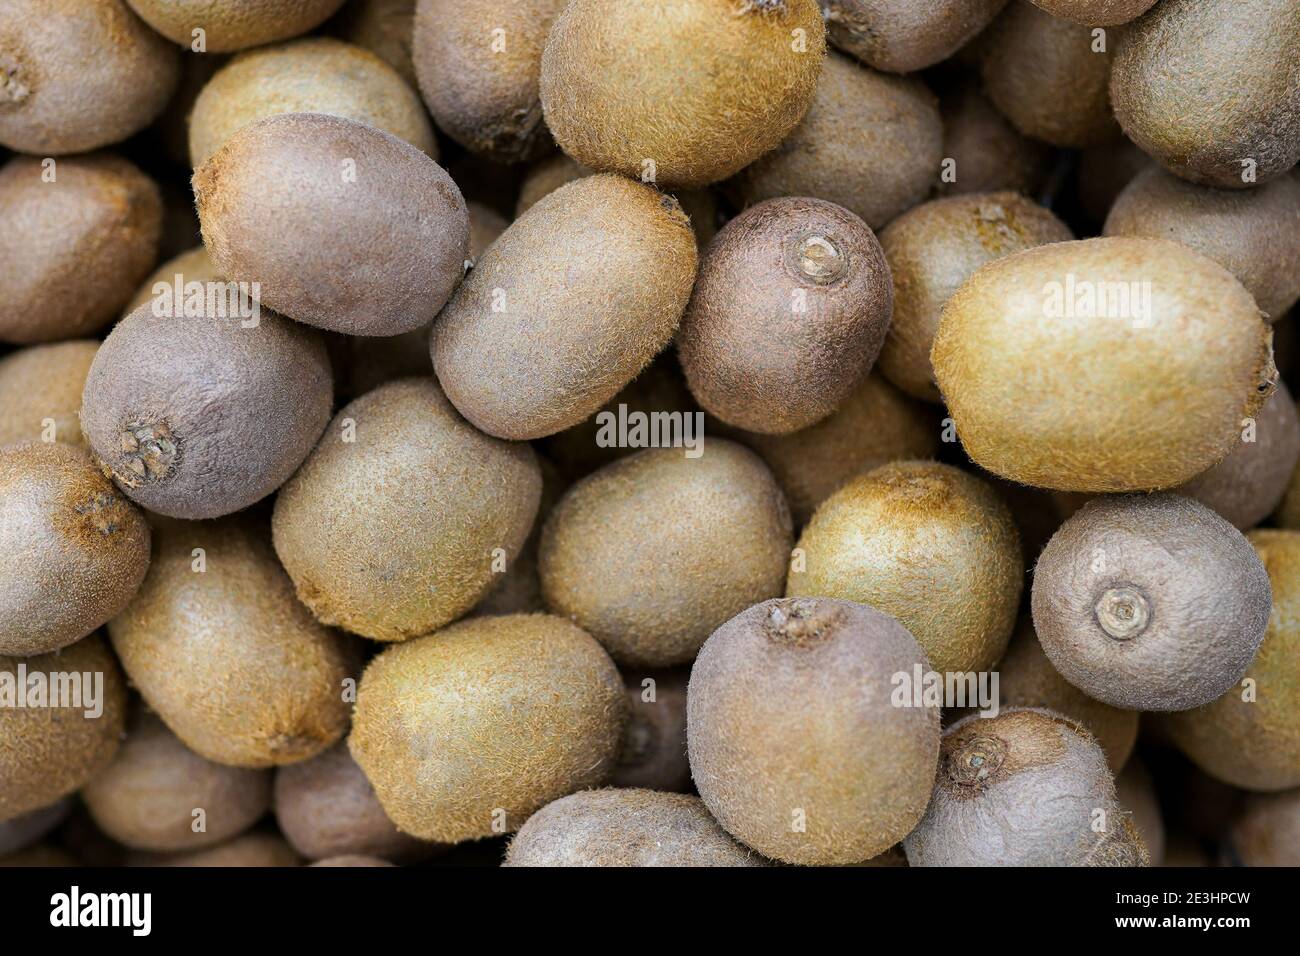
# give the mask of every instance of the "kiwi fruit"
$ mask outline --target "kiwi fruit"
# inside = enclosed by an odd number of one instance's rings
[[[974,475],[938,462],[911,461],[889,463],[850,480],[820,505],[798,540],[785,589],[788,596],[824,597],[865,603],[898,619],[916,638],[937,672],[986,671],[1005,651],[1014,626],[1025,573],[1016,527],[1009,510],[988,482]]]
[[[917,6],[912,0],[822,0],[821,5],[826,19],[828,38],[835,47],[853,55],[876,69],[898,73],[905,73],[926,68],[947,59],[988,25],[1006,4],[1008,0],[941,0]]]
[[[471,618],[423,638],[387,648],[369,663],[358,690],[349,749],[373,786],[384,810],[402,831],[423,839],[451,843],[500,834],[517,828],[538,808],[566,794],[602,783],[616,762],[625,716],[622,681],[612,661],[591,636],[562,618],[539,614]]]
[[[793,534],[787,504],[772,475],[755,453],[730,441],[715,438],[705,443],[702,456],[690,459],[681,448],[646,449],[610,464],[572,486],[549,516],[543,529],[539,554],[542,595],[550,611],[573,620],[600,641],[621,665],[663,667],[689,662],[714,629],[754,603],[780,595]]]
[[[8,819],[0,820],[0,855],[6,855],[25,848],[40,840],[65,820],[72,806],[72,798],[66,797],[47,806],[41,807]]]
[[[1300,789],[1271,794],[1250,794],[1246,799],[1240,814],[1232,825],[1228,838],[1231,854],[1240,865],[1256,867],[1300,867]]]
[[[379,858],[359,855],[343,855],[319,860],[307,865],[311,867],[392,867],[396,865]]]
[[[305,324],[358,335],[392,335],[416,329],[432,320],[460,279],[468,252],[468,216],[460,191],[443,169],[416,147],[386,132],[350,119],[315,112],[274,115],[238,129],[221,149],[196,170],[193,183],[204,243],[220,273],[238,282],[257,282],[260,303]]]
[[[93,340],[75,340],[20,349],[0,359],[0,446],[49,438],[69,445],[84,446],[85,441],[78,419],[84,383],[100,342]]]
[[[534,522],[541,493],[541,474],[531,448],[486,436],[464,422],[431,379],[406,379],[384,385],[343,407],[310,457],[277,496],[273,519],[274,546],[301,599],[321,621],[380,641],[399,641],[432,632],[469,611],[494,584],[494,567],[515,561]]]
[[[204,246],[199,245],[173,257],[157,267],[140,285],[134,296],[124,310],[124,317],[160,297],[160,285],[169,287],[174,292],[178,281],[183,291],[185,285],[193,282],[204,283],[228,281],[217,270]]]
[[[588,168],[685,187],[700,186],[726,179],[779,145],[802,119],[812,102],[825,51],[825,25],[817,0],[747,0],[741,4],[702,0],[666,0],[652,7],[601,0],[571,0],[553,23],[541,61],[540,94],[546,122],[563,151]]]
[[[157,186],[133,164],[117,156],[102,154],[59,159],[47,167],[36,157],[14,157],[0,168],[0,258],[7,266],[0,275],[0,341],[24,344],[87,336],[117,316],[155,262],[162,223],[162,202]]]
[[[83,787],[111,762],[119,747],[125,719],[126,688],[116,661],[99,634],[50,653],[25,657],[0,656],[0,685],[7,686],[6,697],[17,695],[23,706],[12,701],[0,708],[0,820],[7,820],[46,806]],[[81,675],[82,696],[77,706],[51,706],[72,703],[62,699],[33,703],[30,697],[34,675],[46,675],[46,686],[59,675]],[[26,691],[18,684],[21,667],[29,682]]]
[[[1300,531],[1257,529],[1245,535],[1260,557],[1270,579],[1273,607],[1265,637],[1240,684],[1205,706],[1161,716],[1161,726],[1183,752],[1207,774],[1234,786],[1257,791],[1278,791],[1300,786],[1300,734],[1295,717],[1300,711],[1300,672],[1296,671],[1300,653],[1300,535]]]
[[[1255,298],[1259,307],[1271,320],[1282,317],[1300,298],[1300,177],[1292,173],[1250,190],[1231,191],[1201,186],[1183,180],[1154,165],[1137,176],[1118,196],[1105,222],[1105,236],[1147,236],[1177,241],[1215,260],[1232,272]]]
[[[816,88],[816,96],[802,123],[769,155],[751,165],[729,185],[733,196],[744,206],[778,196],[806,196],[833,202],[855,213],[877,231],[902,212],[926,199],[942,160],[943,128],[937,99],[918,78],[881,74],[833,52],[827,59]]]
[[[1269,330],[1246,288],[1221,265],[1175,242],[1147,238],[1111,237],[1045,245],[990,262],[964,283],[945,305],[931,355],[937,381],[966,452],[983,468],[1016,482],[1063,491],[1114,492],[1177,487],[1225,457],[1239,439],[1242,419],[1254,416],[1273,393],[1276,379]]]
[[[1087,26],[1109,26],[1127,23],[1139,17],[1154,5],[1158,0],[1030,0],[1035,5],[1053,16]]]
[[[935,191],[941,195],[995,192],[1009,190],[1033,196],[1045,185],[1052,165],[1053,152],[1048,145],[1021,135],[988,101],[974,86],[965,86],[942,97],[939,103],[943,125],[943,157],[951,162],[952,176],[946,178],[941,167]]]
[[[980,267],[996,259],[1040,245],[1074,239],[1068,227],[1047,209],[1013,191],[940,198],[917,206],[893,221],[880,235],[893,280],[894,313],[879,361],[880,370],[894,385],[915,397],[935,402],[941,401],[929,357],[942,308],[955,291]]]
[[[120,142],[148,125],[163,111],[180,78],[180,53],[144,25],[121,0],[30,0],[10,6],[0,27],[0,144],[14,150],[44,156],[85,152]]]
[[[239,129],[270,116],[289,113],[325,113],[367,124],[408,142],[436,160],[439,155],[433,130],[418,94],[390,66],[370,51],[331,38],[315,37],[241,53],[219,70],[201,90],[189,118],[189,153],[192,167],[200,167]]]
[[[615,175],[597,175],[573,181],[540,200],[489,248],[435,322],[430,346],[437,376],[450,401],[478,429],[504,439],[535,439],[582,422],[635,377],[671,339],[689,299],[698,261],[695,239],[679,204],[648,186]]]
[[[377,55],[401,75],[412,88],[417,87],[417,78],[412,56],[413,26],[416,0],[353,0],[344,4],[339,14],[331,23],[332,31],[346,42],[362,47]]]
[[[84,449],[54,442],[17,444],[0,448],[0,596],[0,654],[22,656],[49,653],[85,637],[124,608],[140,586],[150,562],[150,531],[143,515],[117,492]]]
[[[628,714],[617,764],[608,781],[612,787],[687,792],[691,791],[691,778],[687,752],[686,700],[689,671],[684,668],[661,670],[630,668],[623,671]]]
[[[1127,764],[1137,741],[1140,715],[1135,711],[1113,707],[1089,696],[1065,679],[1048,658],[1034,630],[1031,618],[1027,614],[1022,617],[1005,654],[997,665],[999,677],[999,701],[1001,707],[1026,707],[1050,710],[1076,721],[1088,729],[1105,753],[1110,770],[1117,775]]]
[[[114,761],[84,788],[81,795],[97,826],[116,841],[134,849],[157,851],[189,850],[220,843],[250,828],[270,808],[272,779],[270,771],[226,766],[209,761],[188,749],[156,716],[140,708],[129,724],[126,738]]]
[[[173,517],[200,519],[228,514],[256,503],[284,483],[312,449],[328,421],[333,389],[328,355],[318,333],[266,311],[249,320],[227,315],[209,295],[207,303],[186,303],[185,315],[163,309],[161,300],[144,305],[118,323],[97,352],[84,387],[81,426],[97,459],[129,498],[152,511]]]
[[[1123,772],[1116,775],[1115,782],[1117,798],[1120,805],[1132,814],[1132,821],[1148,851],[1151,866],[1163,866],[1165,847],[1165,827],[1162,813],[1151,774],[1141,760],[1135,758],[1126,765]]]
[[[261,831],[246,833],[222,844],[190,852],[167,854],[144,852],[133,854],[127,865],[157,867],[246,868],[251,867],[297,867],[302,865],[302,861],[285,840],[278,834]]]
[[[1109,88],[1116,116],[1128,137],[1169,171],[1192,182],[1224,188],[1248,188],[1286,174],[1300,158],[1300,12],[1292,0],[1177,0],[1160,4],[1130,26],[1118,45]]]
[[[764,866],[768,862],[734,840],[719,826],[698,796],[635,788],[589,790],[560,798],[534,813],[511,840],[504,867],[635,867]]]
[[[940,737],[938,708],[897,705],[894,675],[929,669],[925,653],[905,627],[881,611],[854,602],[819,598],[765,600],[728,620],[708,638],[692,668],[687,700],[689,756],[692,774],[704,803],[726,831],[764,855],[788,863],[817,865],[858,863],[880,854],[903,838],[921,818],[934,778]]]
[[[135,12],[159,34],[182,46],[191,47],[201,35],[205,51],[211,53],[229,52],[291,38],[319,26],[342,6],[344,0],[294,0],[290,4],[279,0],[127,0]]]
[[[369,782],[348,751],[346,744],[340,743],[310,760],[277,769],[274,786],[274,809],[279,828],[297,852],[307,859],[316,860],[357,855],[401,862],[410,862],[429,856],[439,848],[400,832],[384,812]]]
[[[213,522],[155,521],[153,561],[136,599],[108,625],[114,649],[133,685],[173,733],[191,750],[210,761],[235,767],[261,768],[306,760],[329,747],[343,736],[349,721],[344,682],[355,675],[356,663],[350,646],[320,624],[294,598],[291,583],[275,559],[264,525],[250,515]]]

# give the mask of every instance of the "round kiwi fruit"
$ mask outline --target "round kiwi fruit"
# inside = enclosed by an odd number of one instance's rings
[[[7,5],[0,27],[0,145],[39,156],[86,152],[119,142],[149,125],[162,112],[177,85],[180,73],[180,53],[140,22],[122,0],[29,0]]]
[[[622,665],[665,667],[690,661],[712,631],[748,606],[780,594],[791,543],[791,522],[786,502],[772,475],[756,454],[728,440],[712,439],[694,459],[681,448],[645,449],[607,466],[572,486],[546,520],[540,544],[540,574],[543,597],[550,610],[574,621],[598,639]]]
[[[370,51],[330,38],[314,37],[241,53],[220,69],[202,89],[189,116],[189,154],[192,167],[199,167],[217,152],[238,129],[270,116],[289,113],[323,113],[344,117],[380,129],[408,142],[436,160],[438,151],[433,129],[417,93],[390,66]]]
[[[951,176],[944,176],[945,169],[941,167],[935,191],[941,195],[1013,191],[1028,195],[1035,195],[1046,183],[1052,165],[1053,151],[1048,145],[1020,134],[988,101],[974,86],[965,86],[942,97],[939,103],[943,125],[943,158],[951,161]]]
[[[341,738],[349,723],[344,681],[354,676],[355,664],[350,646],[317,622],[294,598],[291,583],[275,559],[265,527],[253,518],[241,516],[214,522],[155,521],[153,561],[143,586],[128,608],[110,622],[109,633],[123,668],[146,702],[190,750],[211,761],[236,767],[268,767],[309,759]]]
[[[991,261],[1044,244],[1074,239],[1068,227],[1049,210],[1014,192],[1001,192],[940,198],[915,207],[893,221],[879,236],[893,277],[894,314],[879,361],[880,370],[896,386],[915,397],[935,402],[941,401],[929,356],[942,309],[950,297],[977,269]]]
[[[566,796],[543,807],[528,819],[511,841],[503,866],[511,867],[635,867],[764,866],[768,862],[734,840],[718,825],[698,796],[631,788],[590,790]]]
[[[113,655],[99,635],[94,635],[51,653],[26,657],[0,656],[0,685],[13,701],[0,708],[0,820],[7,820],[46,806],[83,787],[111,762],[119,747],[125,719],[126,687]],[[39,673],[51,695],[65,674],[62,686],[81,689],[80,700],[34,696]],[[18,683],[25,674],[26,686]]]
[[[402,831],[423,839],[452,843],[516,830],[536,809],[569,793],[602,783],[616,762],[625,716],[622,681],[611,659],[589,635],[564,619],[540,614],[471,618],[426,637],[387,648],[369,663],[359,686],[348,748],[372,784],[386,813]]]
[[[1228,836],[1230,853],[1236,863],[1247,866],[1300,867],[1300,789],[1273,794],[1249,794],[1240,813],[1234,821]]]
[[[1223,266],[1175,242],[1145,238],[1111,237],[1041,246],[989,263],[963,284],[945,306],[931,355],[938,383],[967,454],[985,469],[1016,482],[1063,491],[1110,492],[1162,489],[1178,486],[1224,458],[1240,438],[1241,420],[1254,416],[1272,394],[1276,379],[1269,329],[1247,290]]]
[[[1175,240],[1219,262],[1241,281],[1270,320],[1281,318],[1300,298],[1300,175],[1283,176],[1249,191],[1231,191],[1197,186],[1154,166],[1135,177],[1117,198],[1106,219],[1104,233],[1109,236],[1146,236]]]
[[[166,852],[195,849],[223,842],[251,827],[270,808],[272,779],[270,771],[226,766],[212,762],[191,751],[154,715],[140,708],[129,724],[125,740],[114,761],[82,790],[82,798],[97,826],[116,841],[134,849]]]
[[[664,0],[652,7],[604,0],[571,0],[553,23],[542,58],[540,93],[546,122],[563,151],[588,168],[680,186],[699,186],[725,179],[779,145],[802,119],[812,102],[825,51],[825,25],[817,0],[746,0],[741,4],[710,0]]]
[[[918,5],[912,0],[822,0],[821,5],[826,18],[828,38],[835,47],[853,55],[876,69],[898,73],[905,73],[926,68],[947,59],[984,29],[1006,4],[1008,0],[942,0]]]
[[[483,435],[463,421],[431,379],[407,379],[381,386],[342,408],[312,454],[276,498],[273,522],[275,548],[301,599],[321,621],[380,641],[399,641],[429,633],[468,612],[492,587],[495,567],[515,561],[535,520],[541,493],[541,474],[532,449]]]
[[[13,157],[0,170],[0,260],[6,264],[0,275],[0,342],[34,343],[91,335],[117,315],[155,263],[162,224],[162,202],[157,186],[133,164],[116,156],[101,154],[51,160],[53,167],[34,157]]]
[[[100,342],[91,340],[75,340],[52,344],[31,346],[0,358],[0,446],[48,438],[71,445],[85,446],[79,419],[84,383]]]
[[[1132,821],[1148,851],[1150,866],[1163,866],[1165,847],[1165,829],[1163,816],[1151,774],[1141,760],[1135,758],[1126,765],[1122,773],[1116,771],[1115,785],[1119,805],[1132,814]]]
[[[761,433],[787,434],[812,425],[835,410],[874,364],[889,326],[893,295],[886,258],[873,232],[856,215],[828,201],[782,197],[757,204],[732,219],[705,250],[691,300],[676,338],[678,355],[692,394],[705,410],[730,425]]]
[[[617,765],[609,779],[610,786],[624,788],[644,788],[648,790],[690,792],[691,778],[687,752],[686,700],[689,671],[684,668],[661,670],[630,668],[623,671],[628,713]]]
[[[766,856],[792,864],[852,864],[870,859],[898,842],[920,821],[933,783],[939,748],[939,711],[935,707],[897,705],[894,675],[929,669],[927,659],[918,643],[898,621],[871,607],[841,600],[800,598],[765,601],[738,614],[709,636],[692,668],[687,700],[689,757],[693,777],[705,804],[725,830]]]
[[[246,320],[227,313],[218,298],[208,294],[206,303],[186,303],[185,310],[165,308],[161,299],[142,306],[117,324],[96,354],[83,392],[82,427],[96,458],[127,496],[151,511],[174,517],[200,519],[232,513],[259,501],[283,484],[305,458],[328,422],[333,390],[329,359],[319,334],[265,310]]]
[[[1205,185],[1241,189],[1284,175],[1300,160],[1300,13],[1292,0],[1178,0],[1162,3],[1127,28],[1115,55],[1110,90],[1116,116],[1129,138],[1166,168],[1182,178]]]
[[[0,590],[0,654],[22,656],[48,653],[82,639],[122,610],[139,588],[150,562],[150,531],[143,515],[117,492],[84,449],[54,442],[10,445],[0,449]]]
[[[892,462],[852,479],[821,504],[798,540],[785,589],[788,596],[826,597],[861,602],[894,616],[914,635],[937,672],[985,671],[1004,653],[1015,623],[1025,571],[1017,531],[1010,511],[987,481],[949,465],[932,462]]]
[[[379,858],[359,855],[344,855],[322,859],[307,865],[311,867],[392,867],[396,865]]]
[[[903,842],[910,866],[1147,866],[1150,857],[1131,816],[1119,803],[1104,753],[1088,731],[1070,719],[1046,710],[1014,709],[990,718],[970,715],[944,731],[937,781],[924,818]]]
[[[531,439],[550,435],[583,421],[635,377],[670,340],[688,302],[698,260],[695,240],[679,204],[649,187],[612,174],[577,179],[543,198],[489,248],[436,320],[431,341],[432,357],[439,381],[452,403],[475,427],[503,439]]]
[[[367,49],[381,58],[402,76],[413,89],[417,87],[417,78],[412,56],[413,22],[417,0],[350,0],[331,23],[332,30],[344,41]]]
[[[1158,0],[1030,0],[1038,7],[1050,14],[1086,26],[1109,26],[1127,23],[1142,15],[1155,4]]]
[[[185,284],[194,283],[226,282],[213,263],[205,247],[200,245],[179,254],[160,265],[141,283],[135,295],[124,309],[124,317],[167,293],[160,286],[168,287],[173,295],[178,282],[183,291]]]
[[[341,7],[344,0],[294,0],[290,4],[280,0],[127,0],[135,12],[159,34],[185,47],[192,47],[201,37],[206,53],[228,52],[288,39],[313,29],[325,21]]]
[[[468,253],[468,216],[460,191],[443,169],[416,147],[390,134],[351,119],[316,113],[274,115],[237,130],[221,149],[196,170],[193,181],[204,243],[221,273],[238,282],[258,283],[257,298],[266,306],[308,325],[358,335],[392,335],[413,330],[431,321],[461,278]]]
[[[158,867],[247,868],[252,867],[297,867],[302,865],[302,861],[289,845],[280,835],[268,832],[250,832],[218,845],[191,852],[166,854],[139,852],[128,858],[128,865]]]
[[[780,196],[806,196],[833,202],[855,213],[876,231],[902,212],[924,200],[933,183],[943,155],[943,128],[936,98],[919,79],[879,73],[833,52],[827,59],[816,88],[816,96],[803,122],[770,154],[745,169],[729,186],[737,199],[745,205]]]
[[[25,848],[40,840],[66,819],[72,806],[72,798],[67,797],[49,805],[32,810],[11,818],[0,820],[0,855],[6,855]]]
[[[1034,624],[1047,656],[1066,679],[1094,698],[1117,707],[1145,711],[1180,711],[1203,705],[1226,693],[1244,675],[1264,638],[1271,608],[1269,574],[1241,532],[1206,506],[1177,494],[1100,497],[1089,502],[1062,525],[1039,557],[1033,578],[1032,601]]]

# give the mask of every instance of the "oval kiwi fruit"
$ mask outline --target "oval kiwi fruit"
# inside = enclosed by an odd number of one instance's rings
[[[1250,794],[1230,829],[1227,842],[1233,862],[1245,866],[1300,867],[1300,789],[1273,794]]]
[[[563,619],[542,614],[471,618],[420,639],[387,648],[368,665],[358,690],[349,749],[373,786],[385,811],[402,831],[427,840],[454,842],[501,834],[518,828],[536,809],[566,794],[600,784],[614,767],[625,717],[622,682],[612,661],[590,635]]]
[[[301,599],[321,620],[376,640],[397,641],[429,633],[469,611],[494,584],[494,564],[514,562],[534,522],[541,493],[541,474],[531,448],[483,435],[462,420],[432,380],[408,379],[383,385],[342,408],[319,445],[277,497],[273,520],[275,548]]]
[[[56,827],[60,825],[68,815],[74,801],[69,796],[46,806],[35,809],[7,819],[0,819],[0,857],[25,848],[40,840]]]
[[[1118,804],[1114,783],[1103,752],[1089,732],[1070,719],[1041,709],[1006,710],[995,718],[968,716],[944,731],[937,781],[924,818],[903,842],[910,866],[1147,866],[1150,858],[1129,813]]]
[[[148,852],[139,852],[128,858],[127,866],[166,867],[240,868],[259,867],[297,867],[302,865],[302,861],[285,840],[276,833],[258,831],[246,833],[222,844],[190,852],[163,854]]]
[[[945,60],[972,39],[1000,12],[1008,0],[943,0],[919,5],[910,0],[822,0],[829,40],[835,46],[879,70],[902,73],[923,69]]]
[[[412,57],[413,23],[417,0],[353,0],[344,5],[338,16],[331,21],[332,31],[345,41],[369,50],[377,55],[397,71],[413,89],[417,87],[417,79]]]
[[[229,314],[224,301],[210,294],[197,308],[166,311],[161,300],[143,305],[115,327],[95,356],[83,393],[82,428],[98,460],[128,497],[150,510],[167,516],[196,519],[220,516],[247,507],[277,489],[303,461],[327,424],[332,398],[331,368],[319,334],[267,311],[246,320]]]
[[[348,706],[344,699],[344,681],[355,675],[352,648],[320,624],[294,598],[291,583],[277,562],[264,526],[253,518],[241,516],[214,522],[155,521],[153,558],[147,578],[133,602],[109,624],[109,633],[123,668],[147,703],[186,746],[208,760],[236,767],[268,767],[308,759],[340,739],[348,726]]]
[[[193,182],[204,243],[218,269],[233,281],[258,283],[257,297],[264,305],[301,322],[330,330],[362,335],[392,335],[416,329],[432,320],[461,278],[468,251],[468,219],[464,199],[446,172],[419,149],[385,132],[350,119],[315,113],[275,115],[239,129],[194,175]],[[272,205],[277,215],[265,215]]]
[[[160,34],[183,46],[192,46],[200,32],[207,53],[229,52],[291,38],[319,26],[342,6],[344,0],[294,0],[290,4],[279,0],[128,0],[135,12]]]
[[[781,143],[802,118],[811,104],[825,52],[825,26],[817,0],[760,0],[738,4],[705,0],[666,0],[652,7],[609,0],[570,0],[553,24],[543,53],[540,92],[546,122],[563,150],[586,167],[679,186],[700,186],[729,177]]]
[[[632,788],[589,790],[560,798],[535,812],[512,839],[503,865],[509,867],[633,867],[764,866],[768,862],[738,843],[717,824],[698,796]]]
[[[940,195],[995,192],[1008,190],[1034,196],[1045,184],[1051,170],[1053,151],[1047,144],[1024,136],[993,108],[985,96],[972,86],[964,86],[940,98],[940,108],[943,124],[943,158],[952,162],[952,177],[945,177],[941,168],[936,190]]]
[[[542,594],[548,607],[592,633],[622,665],[663,667],[690,661],[713,630],[748,606],[780,594],[791,543],[791,525],[787,505],[769,470],[753,452],[727,440],[708,440],[700,457],[691,458],[680,448],[645,449],[607,466],[572,486],[552,512],[543,529],[539,553]]]
[[[723,227],[703,255],[693,294],[676,338],[677,351],[692,394],[705,410],[731,425],[762,433],[785,434],[810,426],[835,410],[875,362],[890,322],[893,295],[888,264],[873,231],[854,214],[834,204],[815,199],[780,198],[748,208]]]
[[[684,668],[661,670],[631,668],[622,670],[629,712],[617,764],[607,783],[614,787],[687,792],[691,791],[691,778],[687,752],[686,700],[689,671]]]
[[[1066,491],[1109,492],[1161,489],[1179,485],[1223,459],[1239,439],[1242,418],[1252,417],[1272,394],[1276,378],[1269,331],[1248,291],[1223,267],[1175,242],[1145,238],[1112,237],[1040,246],[987,264],[962,285],[945,306],[931,356],[937,380],[966,451],[983,468],[1020,483]]]
[[[1010,639],[1023,586],[1024,568],[1017,530],[1009,510],[988,482],[944,463],[914,461],[888,463],[846,483],[819,506],[797,543],[785,592],[790,596],[824,597],[855,601],[872,606],[898,619],[916,638],[937,672],[985,671],[1001,656]]]
[[[121,0],[28,0],[8,5],[0,29],[0,145],[39,156],[86,152],[122,141],[150,124],[164,109],[180,77],[180,53],[146,27]]]
[[[1011,191],[950,197],[933,200],[912,209],[895,219],[880,235],[893,280],[894,313],[879,361],[880,370],[893,384],[913,396],[935,402],[941,401],[929,357],[942,309],[950,297],[976,270],[989,262],[1040,245],[1074,239],[1068,227],[1049,210]]]
[[[475,427],[503,439],[532,439],[552,434],[583,421],[636,376],[671,339],[688,301],[698,260],[694,236],[677,202],[649,187],[611,174],[577,179],[545,197],[503,234],[483,256],[436,321],[430,345],[437,376],[450,401]]]
[[[204,283],[226,281],[213,263],[205,247],[200,245],[175,256],[158,266],[140,285],[135,295],[125,308],[123,318],[143,306],[169,294],[174,295],[178,282],[183,292],[186,285],[193,282]]]
[[[101,154],[60,159],[48,168],[35,157],[13,157],[0,170],[0,260],[7,264],[0,276],[0,342],[35,343],[89,335],[116,316],[155,262],[162,225],[162,202],[157,186],[133,164],[116,156]]]
[[[1109,26],[1127,23],[1139,17],[1154,5],[1158,0],[1029,0],[1034,4],[1051,15],[1087,26]]]
[[[47,438],[71,445],[85,446],[79,419],[84,383],[100,343],[93,340],[75,340],[20,349],[0,359],[0,446]]]
[[[925,654],[907,629],[880,610],[848,601],[818,599],[773,599],[753,606],[729,620],[709,637],[693,666],[688,691],[688,744],[692,774],[705,804],[725,830],[765,856],[795,864],[850,864],[865,861],[894,845],[919,822],[932,787],[939,748],[938,708],[895,705],[895,675],[929,667]]]

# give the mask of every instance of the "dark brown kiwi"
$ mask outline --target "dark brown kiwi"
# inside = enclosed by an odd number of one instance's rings
[[[622,672],[628,703],[628,720],[625,726],[618,762],[608,782],[613,787],[639,787],[652,790],[690,792],[691,778],[687,752],[686,696],[689,671],[684,668],[657,670],[641,668],[624,668]]]

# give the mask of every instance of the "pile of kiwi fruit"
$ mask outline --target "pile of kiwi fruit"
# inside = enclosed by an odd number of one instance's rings
[[[14,0],[0,5],[0,864],[271,867],[1293,865],[1300,863],[1300,414],[1285,378],[1300,371],[1300,20],[1293,0],[272,0]],[[89,680],[95,700],[67,701],[61,676]],[[18,674],[45,674],[51,692],[33,699]]]

